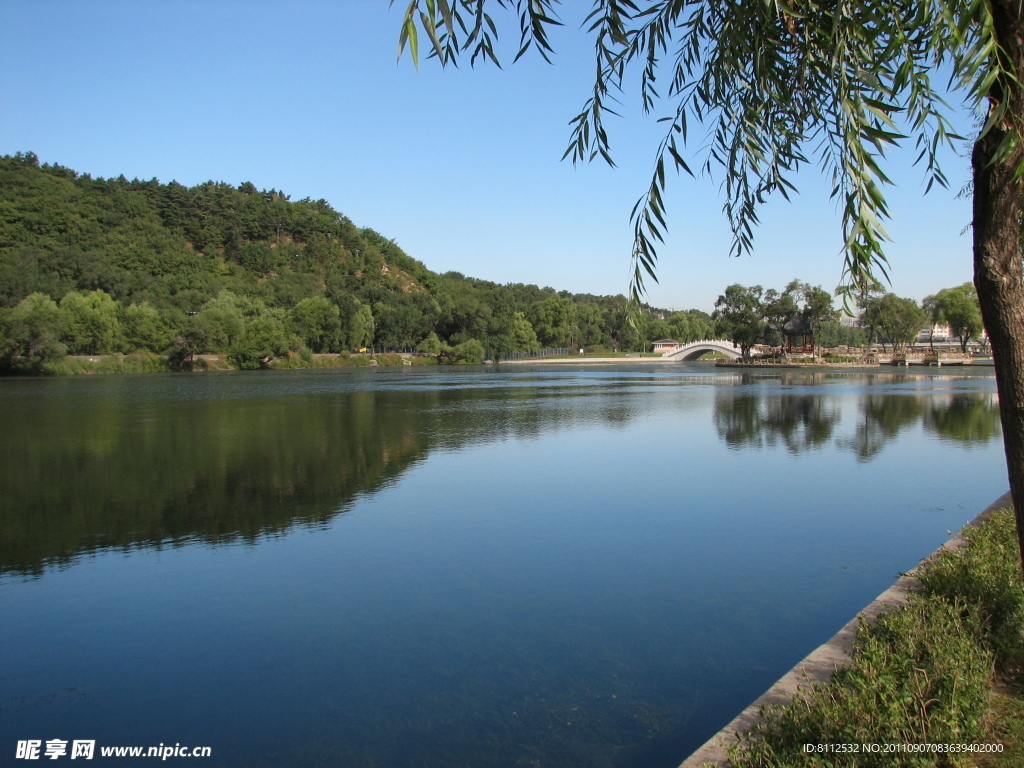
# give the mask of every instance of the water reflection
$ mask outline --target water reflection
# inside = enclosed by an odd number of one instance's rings
[[[859,461],[866,462],[874,458],[903,430],[919,422],[924,411],[924,404],[921,399],[912,395],[900,395],[870,394],[862,398],[860,405],[860,414],[855,433],[851,438],[844,438],[838,442],[840,446],[855,453]]]
[[[456,451],[472,445],[511,439],[536,439],[545,433],[590,425],[620,429],[639,417],[651,415],[626,381],[614,381],[609,388],[582,385],[570,379],[558,386],[529,380],[507,387],[400,387],[308,394],[265,392],[232,397],[196,397],[166,401],[126,395],[123,384],[96,387],[84,398],[72,389],[9,400],[5,415],[6,439],[0,447],[0,570],[39,575],[46,564],[68,564],[78,555],[106,548],[177,545],[195,540],[213,543],[277,535],[295,526],[318,526],[345,512],[359,495],[374,493],[436,450]],[[716,387],[712,419],[719,438],[732,450],[781,447],[793,455],[824,449],[835,436],[843,415],[840,400],[823,388],[820,374],[783,380],[784,389],[759,390],[757,378],[729,378],[734,386]],[[956,392],[943,396],[875,392],[869,386],[858,396],[858,414],[852,434],[836,436],[836,444],[867,463],[900,433],[919,423],[942,439],[982,445],[1000,437],[998,406],[994,393]],[[683,387],[688,383],[672,379],[656,384]],[[810,392],[792,393],[793,384]]]
[[[45,578],[0,578],[6,615],[0,625],[2,739],[88,734],[109,744],[153,743],[170,738],[215,746],[215,765],[547,766],[672,767],[793,664],[1002,489],[992,380],[976,382],[828,377],[688,376],[666,369],[651,372],[388,372],[2,381],[5,440],[0,449],[0,561],[6,570]],[[764,493],[788,477],[841,479],[845,493]],[[969,482],[946,473],[919,489],[903,479],[956,461]],[[870,466],[869,457],[902,434],[901,449]],[[135,549],[128,558],[99,550]]]
[[[919,395],[911,393],[875,393],[869,391],[858,398],[856,424],[853,434],[836,437],[836,443],[840,448],[854,452],[860,462],[869,462],[902,432],[920,424],[926,430],[944,439],[966,444],[987,444],[1001,436],[998,402],[994,393],[956,392],[943,395]],[[731,449],[759,449],[780,445],[794,455],[827,447],[842,419],[842,409],[838,400],[830,394],[797,395],[743,388],[737,395],[736,390],[724,389],[716,393],[712,418],[718,435]]]
[[[3,568],[37,573],[43,563],[66,561],[76,553],[145,542],[157,546],[197,539],[214,543],[282,532],[295,525],[313,525],[330,519],[360,492],[374,490],[417,460],[426,450],[415,411],[379,407],[375,393],[365,392],[341,398],[312,401],[300,408],[269,400],[239,401],[200,400],[183,407],[151,404],[141,409],[122,402],[100,402],[82,409],[56,403],[39,411],[23,408],[7,413],[7,429],[20,437],[4,442],[0,462],[4,492],[0,554]]]
[[[641,410],[609,392],[554,391],[528,386],[501,389],[424,387],[296,394],[288,391],[240,392],[231,397],[147,398],[145,383],[127,391],[123,382],[100,382],[86,392],[44,384],[38,392],[5,401],[5,438],[0,449],[0,570],[39,575],[46,564],[67,565],[78,555],[102,549],[176,545],[196,540],[215,544],[281,534],[295,526],[318,526],[345,512],[360,495],[375,493],[432,452],[509,439],[535,439],[544,433],[590,422],[619,428]]]
[[[822,395],[778,395],[742,394],[737,396],[727,391],[716,395],[713,417],[719,436],[730,448],[758,448],[780,444],[793,454],[804,452],[827,445],[840,418],[840,408],[834,401]]]
[[[946,402],[933,400],[925,412],[923,422],[926,429],[937,434],[940,438],[957,441],[968,445],[975,444],[984,444],[1000,437],[1001,431],[998,403],[995,394],[972,394],[958,393],[950,395]]]

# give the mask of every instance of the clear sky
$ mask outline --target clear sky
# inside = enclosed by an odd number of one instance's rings
[[[533,56],[500,70],[491,66],[443,71],[433,62],[395,61],[403,1],[367,0],[1,0],[0,5],[0,155],[23,151],[95,176],[126,176],[192,185],[210,180],[283,190],[294,199],[323,198],[359,226],[375,228],[435,272],[454,271],[500,283],[520,282],[600,295],[626,292],[632,236],[628,214],[648,183],[660,127],[637,111],[636,94],[627,94],[622,119],[611,122],[616,170],[599,163],[575,167],[561,158],[570,136],[568,121],[581,109],[593,83],[593,51],[579,24],[591,3],[569,0],[553,43],[558,52],[552,67]],[[658,307],[712,309],[716,298],[731,282],[781,288],[794,277],[831,289],[841,280],[840,223],[826,181],[810,171],[799,179],[800,197],[772,202],[763,211],[753,257],[728,258],[730,235],[721,209],[720,178],[679,178],[670,182],[670,234],[660,253],[659,284],[649,284],[649,301]],[[925,185],[909,151],[894,160],[890,260],[893,292],[913,299],[971,280],[970,204],[956,195],[968,178],[968,159],[951,155],[943,164],[953,188],[922,194]],[[518,36],[517,19],[509,13],[507,43],[514,53]],[[690,149],[699,160],[699,140]]]

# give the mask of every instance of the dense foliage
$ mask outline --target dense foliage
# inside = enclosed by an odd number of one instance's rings
[[[932,296],[925,297],[922,306],[934,324],[945,323],[949,326],[951,333],[959,339],[962,350],[966,350],[968,341],[983,334],[983,326],[977,293],[973,283],[965,283],[957,287],[944,289]]]
[[[625,297],[583,295],[523,284],[500,285],[455,273],[435,274],[377,231],[358,227],[323,200],[292,200],[281,191],[211,181],[190,188],[173,182],[94,178],[22,153],[0,158],[0,359],[6,369],[35,369],[66,354],[93,355],[140,351],[167,355],[184,366],[203,353],[229,354],[237,367],[257,367],[289,351],[331,352],[420,347],[446,361],[472,362],[548,347],[581,347],[641,350],[651,341],[669,336],[685,341],[711,336],[710,316],[696,310],[669,314],[645,308],[635,328],[627,322]]]
[[[742,349],[744,356],[749,356],[756,345],[777,346],[783,342],[783,326],[796,320],[802,320],[813,332],[816,349],[842,347],[863,347],[878,343],[900,351],[925,339],[934,348],[934,340],[943,327],[960,342],[961,352],[966,353],[969,343],[985,342],[977,293],[970,283],[942,290],[918,304],[912,299],[902,298],[876,287],[862,292],[853,302],[857,307],[857,322],[855,326],[844,324],[833,306],[831,295],[820,287],[793,280],[781,291],[756,286],[730,285],[717,299],[713,316],[717,334],[732,341]]]
[[[291,201],[283,192],[209,182],[194,187],[126,179],[96,179],[57,165],[41,164],[33,154],[0,157],[0,370],[65,370],[54,365],[66,355],[165,354],[173,367],[191,367],[199,354],[227,355],[234,368],[258,368],[286,355],[310,365],[311,354],[397,349],[417,350],[445,363],[473,363],[546,348],[645,351],[658,339],[731,338],[749,354],[755,344],[778,345],[784,323],[798,316],[813,326],[818,347],[859,346],[874,339],[902,344],[912,340],[928,320],[947,323],[964,345],[980,333],[978,300],[970,285],[947,289],[924,301],[924,310],[896,296],[867,294],[861,298],[863,331],[839,323],[830,293],[795,279],[781,290],[731,285],[718,300],[714,317],[697,310],[670,312],[645,306],[635,313],[623,296],[595,296],[520,284],[500,285],[455,273],[435,274],[376,231],[359,228],[323,200]],[[154,369],[155,361],[140,358],[115,370]]]
[[[749,356],[754,346],[760,344],[776,346],[783,342],[783,326],[796,319],[804,321],[813,332],[817,347],[861,346],[868,340],[860,329],[846,326],[839,322],[839,314],[834,308],[831,294],[823,289],[794,279],[782,291],[755,286],[729,285],[717,299],[713,316],[719,334],[741,347],[744,357]]]

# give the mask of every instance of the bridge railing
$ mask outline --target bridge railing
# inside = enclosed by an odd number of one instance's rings
[[[681,357],[691,353],[695,350],[704,347],[709,351],[733,352],[738,355],[742,352],[739,347],[729,340],[717,339],[705,339],[686,343],[674,350],[663,355],[667,359]]]

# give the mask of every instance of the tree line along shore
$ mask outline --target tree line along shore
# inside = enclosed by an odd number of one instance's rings
[[[795,280],[781,291],[729,286],[711,314],[698,310],[669,311],[646,305],[633,307],[623,295],[598,296],[517,283],[501,285],[451,272],[439,275],[405,253],[397,243],[371,229],[358,227],[324,200],[292,200],[284,192],[212,181],[191,187],[155,179],[95,178],[56,164],[43,163],[31,152],[0,157],[0,373],[52,373],[184,369],[207,366],[245,368],[369,364],[357,353],[367,350],[419,352],[428,362],[473,363],[555,347],[622,353],[650,351],[655,341],[670,338],[682,342],[726,337],[748,347],[779,342],[780,318],[798,313],[813,322],[820,346],[858,345],[893,332],[881,321],[867,330],[841,324],[827,291]],[[377,365],[395,361],[375,355]]]

